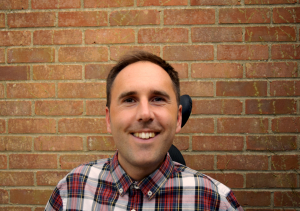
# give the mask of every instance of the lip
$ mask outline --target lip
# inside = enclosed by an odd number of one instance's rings
[[[130,134],[137,140],[144,141],[142,142],[154,140],[157,136],[158,134],[159,136],[159,132],[155,132],[151,131],[152,132],[155,134],[154,137],[150,137],[146,139],[141,138],[133,135],[135,134],[133,133]],[[143,132],[146,133],[150,133],[150,131],[148,132]],[[134,132],[137,133],[143,133],[141,132]]]

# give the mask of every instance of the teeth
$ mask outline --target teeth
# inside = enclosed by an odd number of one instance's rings
[[[141,133],[135,133],[133,134],[136,138],[137,137],[144,139],[148,139],[151,138],[155,136],[155,133],[153,132],[143,132]]]

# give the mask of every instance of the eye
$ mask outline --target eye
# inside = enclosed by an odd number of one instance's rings
[[[136,101],[132,98],[126,98],[126,100],[125,98],[123,102],[126,103],[132,103]]]
[[[163,102],[166,100],[164,98],[160,97],[154,97],[153,100],[153,102]]]

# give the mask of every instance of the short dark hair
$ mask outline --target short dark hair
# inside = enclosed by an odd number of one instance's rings
[[[111,91],[113,83],[116,77],[122,69],[123,69],[129,65],[140,61],[147,61],[156,64],[165,70],[171,78],[176,97],[177,103],[179,106],[180,102],[180,85],[179,81],[178,74],[171,65],[161,58],[151,53],[144,51],[132,51],[121,58],[115,66],[111,69],[107,78],[106,90],[107,98],[107,102],[106,106],[109,108],[110,107],[111,99]]]

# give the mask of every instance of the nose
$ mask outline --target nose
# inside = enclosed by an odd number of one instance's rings
[[[141,100],[138,106],[137,113],[137,120],[140,121],[145,122],[152,121],[154,117],[153,110],[152,112],[151,106],[148,101],[147,99],[142,99],[144,100]]]

